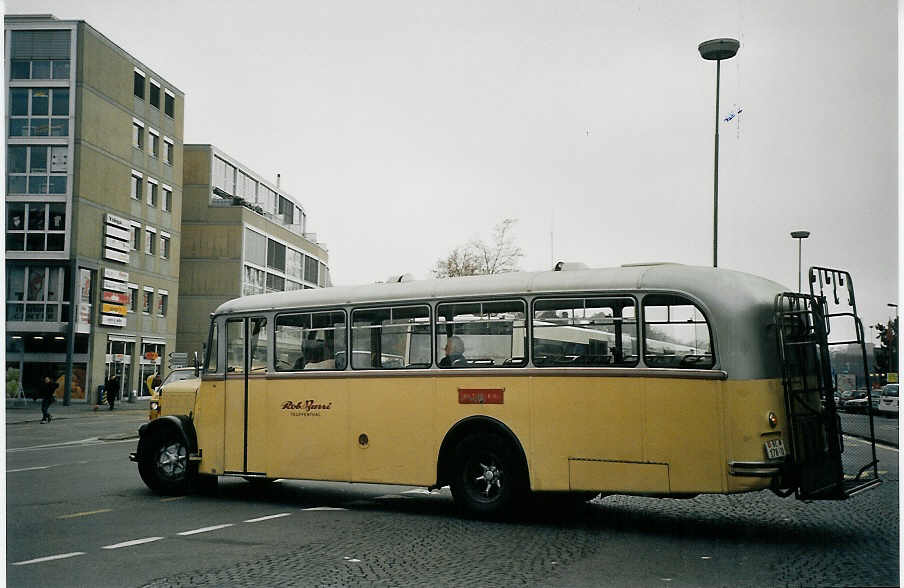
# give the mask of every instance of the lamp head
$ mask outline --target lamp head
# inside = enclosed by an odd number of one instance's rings
[[[706,60],[720,60],[732,58],[737,54],[740,45],[738,40],[729,38],[723,38],[719,39],[714,39],[703,42],[698,47],[701,57]]]
[[[809,237],[810,233],[809,231],[804,231],[800,230],[802,231],[795,231],[791,232],[791,234],[792,238],[799,239],[804,239]]]

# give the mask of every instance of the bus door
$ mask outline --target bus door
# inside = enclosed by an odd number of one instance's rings
[[[226,368],[224,434],[224,473],[264,474],[266,469],[264,446],[266,427],[265,418],[267,349],[266,340],[266,318],[261,316],[226,320]]]
[[[823,268],[810,268],[810,294],[782,293],[776,297],[775,315],[791,447],[791,463],[786,472],[797,497],[802,500],[843,499],[879,484],[871,406],[868,397],[864,415],[839,414],[835,401],[836,388],[829,347],[840,346],[855,350],[861,357],[864,384],[869,388],[869,374],[862,323],[857,315],[852,282],[848,272]]]

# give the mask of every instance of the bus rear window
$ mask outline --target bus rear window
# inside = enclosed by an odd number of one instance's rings
[[[526,366],[526,348],[525,303],[519,300],[503,301],[467,302],[437,304],[436,326],[437,364],[440,368],[511,367]]]
[[[646,296],[643,301],[644,321],[644,362],[650,367],[680,368],[689,369],[709,369],[715,364],[709,327],[704,315],[689,299],[675,295],[654,294]]]
[[[534,303],[533,326],[533,363],[539,367],[586,366],[632,366],[638,363],[637,326],[635,301],[628,297],[608,297],[588,298],[573,298],[549,299],[538,300]]]

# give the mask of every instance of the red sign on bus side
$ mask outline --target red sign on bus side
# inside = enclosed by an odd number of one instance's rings
[[[504,404],[504,388],[481,389],[467,388],[459,388],[459,404]]]

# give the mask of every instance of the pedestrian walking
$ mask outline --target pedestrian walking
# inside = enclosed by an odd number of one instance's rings
[[[105,391],[110,411],[114,410],[115,400],[120,388],[120,376],[114,372],[105,384]]]
[[[41,423],[49,423],[52,419],[49,410],[50,405],[55,401],[55,391],[59,384],[49,376],[45,376],[43,386],[41,392],[41,402],[42,418]]]

